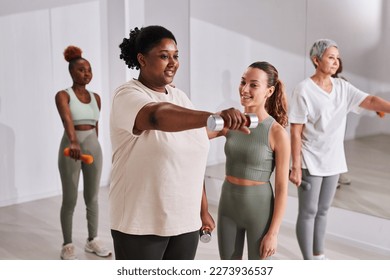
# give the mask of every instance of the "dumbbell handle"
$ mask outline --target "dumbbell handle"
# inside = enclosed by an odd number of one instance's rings
[[[85,163],[85,164],[89,164],[93,163],[93,156],[91,155],[85,154],[81,154],[80,157],[81,161]],[[70,156],[70,148],[68,147],[64,149],[64,155],[66,156]]]
[[[207,128],[212,131],[221,131],[224,127],[224,121],[222,117],[220,115],[214,114],[215,115],[210,115],[207,121]],[[258,123],[258,118],[256,114],[254,113],[248,113],[245,115],[247,119],[247,120],[245,125],[249,128],[253,128],[257,127]]]

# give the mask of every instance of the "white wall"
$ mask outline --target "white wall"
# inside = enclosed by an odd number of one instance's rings
[[[281,0],[267,1],[248,0],[243,2],[232,0],[199,0],[191,2],[191,89],[192,99],[197,107],[213,111],[218,111],[232,106],[242,108],[239,102],[238,87],[242,74],[248,65],[255,61],[267,60],[278,69],[280,77],[284,82],[288,93],[292,90],[293,86],[305,77],[305,32],[306,0],[285,1]],[[224,139],[214,139],[212,143],[209,158],[209,165],[224,161],[223,145]]]
[[[89,88],[101,95],[103,107],[100,122],[100,140],[103,148],[104,166],[101,185],[109,184],[111,151],[109,135],[109,123],[110,97],[116,87],[130,77],[137,76],[137,72],[127,70],[123,61],[119,60],[119,44],[132,28],[142,25],[157,24],[163,25],[172,30],[178,41],[181,65],[175,80],[176,85],[186,91],[198,108],[215,111],[232,106],[239,106],[237,88],[241,74],[250,63],[256,60],[267,60],[277,67],[289,93],[298,82],[312,73],[314,69],[308,59],[308,50],[314,40],[323,37],[334,38],[339,44],[345,67],[344,75],[361,89],[389,98],[390,87],[388,78],[390,58],[387,54],[390,39],[385,31],[389,30],[388,17],[390,13],[388,1],[376,0],[329,0],[325,1],[311,0],[163,0],[1,0],[0,5],[0,33],[2,37],[0,51],[0,206],[61,194],[61,188],[57,166],[57,152],[63,129],[54,102],[55,92],[72,85],[62,53],[68,44],[79,45],[84,51],[84,55],[92,64],[94,76]],[[388,132],[390,125],[388,119],[379,120],[374,114],[367,114],[359,117],[351,116],[348,123],[347,137],[351,138],[371,134]],[[223,162],[222,142],[213,142],[208,164]]]

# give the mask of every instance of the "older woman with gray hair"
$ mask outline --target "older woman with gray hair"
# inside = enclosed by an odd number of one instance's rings
[[[298,84],[293,92],[290,105],[289,118],[291,125],[290,133],[291,137],[292,165],[289,180],[298,187],[298,195],[299,207],[296,228],[297,239],[304,259],[313,259],[322,260],[326,259],[324,252],[324,243],[326,231],[327,214],[333,200],[337,186],[339,174],[347,172],[347,167],[343,143],[346,124],[346,117],[349,112],[359,113],[362,108],[375,111],[390,112],[390,102],[364,92],[358,89],[348,82],[342,79],[332,78],[339,67],[339,49],[335,41],[327,39],[320,39],[314,43],[310,51],[310,57],[315,69],[315,73]],[[309,183],[310,188],[305,184],[300,185],[303,181]]]

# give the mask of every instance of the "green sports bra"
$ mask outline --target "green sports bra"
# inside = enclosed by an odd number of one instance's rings
[[[77,97],[72,88],[68,88],[66,91],[70,97],[69,105],[74,125],[82,125],[84,124],[96,126],[96,124],[99,119],[100,112],[97,103],[95,96],[92,92],[88,91],[90,95],[91,99],[90,103],[87,104],[80,101]]]
[[[272,125],[276,120],[270,116],[259,123],[257,127],[252,129],[250,134],[248,135],[241,132],[232,130],[227,133],[225,147],[224,147],[226,158],[226,175],[232,176],[245,179],[264,182],[268,182],[274,169],[275,165],[274,153],[269,145],[269,132]]]

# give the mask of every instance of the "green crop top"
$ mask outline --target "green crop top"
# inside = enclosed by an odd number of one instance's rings
[[[226,165],[226,175],[232,176],[245,179],[264,182],[268,182],[275,166],[274,152],[272,150],[269,145],[269,132],[272,125],[276,120],[270,116],[259,123],[256,128],[250,129],[251,133],[248,135],[241,132],[232,130],[227,132],[225,145]]]
[[[72,88],[68,88],[66,91],[70,97],[69,105],[74,125],[82,125],[84,124],[96,126],[96,124],[99,118],[100,113],[96,99],[92,92],[88,91],[90,95],[91,99],[90,103],[87,104],[80,101],[77,97]]]

